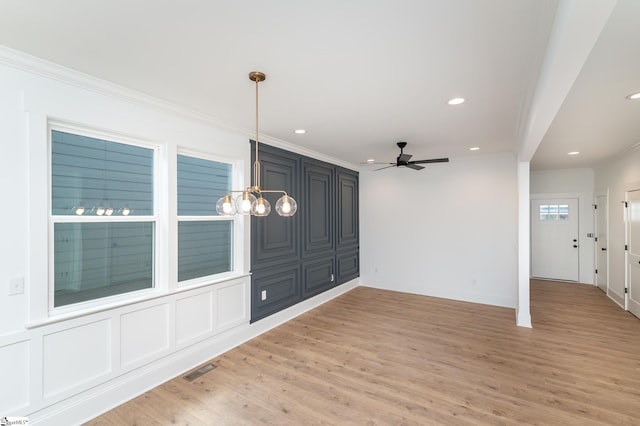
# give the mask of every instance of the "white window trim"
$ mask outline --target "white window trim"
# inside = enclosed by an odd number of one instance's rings
[[[176,213],[176,229],[178,223],[182,221],[230,221],[233,223],[232,256],[232,266],[231,271],[182,281],[178,281],[177,274],[177,239],[176,242],[176,282],[179,289],[189,289],[235,278],[244,275],[244,252],[242,248],[244,243],[244,222],[239,215],[229,216],[209,215],[211,216],[180,216],[177,212],[177,200],[175,209]],[[243,180],[242,178],[243,162],[201,152],[178,147],[176,161],[178,155],[187,156],[231,165],[231,181],[232,189],[241,187]],[[176,201],[177,199],[177,187],[176,189]],[[211,200],[214,203],[218,200]]]
[[[112,132],[98,130],[90,127],[64,121],[49,119],[47,127],[47,212],[48,222],[47,245],[48,249],[47,306],[47,318],[65,317],[88,314],[103,309],[108,306],[118,306],[158,296],[167,293],[167,283],[161,272],[160,254],[166,237],[163,232],[164,227],[159,212],[163,201],[160,189],[162,180],[160,163],[161,149],[160,145]],[[51,202],[52,168],[52,142],[51,135],[54,130],[145,148],[153,150],[153,215],[141,216],[114,216],[106,217],[53,215]],[[154,222],[153,261],[153,287],[149,288],[58,307],[54,307],[54,223],[90,223],[92,222],[128,222]]]
[[[177,281],[177,236],[176,173],[177,151],[185,155],[192,155],[233,164],[232,185],[234,189],[243,188],[250,175],[245,161],[187,149],[159,140],[152,140],[137,136],[131,136],[119,131],[97,127],[85,121],[79,122],[47,114],[43,109],[58,110],[50,105],[46,106],[30,102],[33,97],[26,93],[24,106],[26,137],[29,149],[29,191],[27,211],[29,232],[27,236],[28,244],[26,291],[29,295],[25,327],[31,329],[72,319],[100,313],[127,306],[190,290],[196,287],[226,282],[249,275],[250,218],[246,216],[234,217],[234,271],[202,282],[186,282],[179,287]],[[49,294],[50,268],[43,266],[51,264],[53,254],[49,248],[52,234],[51,205],[51,128],[82,134],[92,137],[122,142],[157,150],[154,160],[154,213],[156,217],[155,244],[155,288],[128,293],[122,298],[114,297],[102,298],[93,306],[77,304],[78,309],[58,309],[53,316],[49,310]]]

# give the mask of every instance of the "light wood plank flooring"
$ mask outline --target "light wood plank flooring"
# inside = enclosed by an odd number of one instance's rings
[[[514,310],[360,287],[212,360],[218,367],[190,383],[180,376],[93,420],[89,425],[251,425],[255,424],[398,425],[640,425],[640,320],[619,308],[594,286],[538,281],[531,281],[533,330],[516,327]]]

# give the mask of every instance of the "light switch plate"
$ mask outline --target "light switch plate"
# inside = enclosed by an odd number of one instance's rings
[[[17,278],[13,278],[10,280],[9,291],[9,295],[16,295],[23,294],[24,292],[24,277],[19,277]]]

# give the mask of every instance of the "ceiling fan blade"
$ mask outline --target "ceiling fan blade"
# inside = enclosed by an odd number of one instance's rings
[[[398,158],[398,162],[400,163],[404,163],[409,161],[409,159],[413,156],[409,154],[400,154]]]
[[[416,170],[420,170],[425,168],[422,166],[416,165],[412,162],[408,164],[406,164],[406,167]]]
[[[394,164],[390,164],[392,165],[388,165],[388,166],[376,169],[373,171],[377,171],[385,169],[392,167],[396,167],[396,165]]]
[[[439,158],[435,159],[419,160],[409,162],[409,164],[421,164],[434,163],[449,162],[449,158]]]
[[[361,162],[358,164],[363,165],[396,165],[396,163],[384,162]]]

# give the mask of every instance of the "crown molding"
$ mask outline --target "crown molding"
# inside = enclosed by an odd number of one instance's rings
[[[15,68],[23,71],[77,87],[122,101],[149,108],[160,112],[174,114],[181,117],[197,121],[239,133],[250,135],[251,130],[224,122],[214,117],[155,97],[138,92],[134,90],[49,61],[0,45],[0,64]]]
[[[329,156],[317,152],[283,140],[262,134],[259,139],[259,143],[269,145],[299,154],[330,163],[349,169],[356,171],[360,171],[357,165]],[[255,133],[252,138],[253,140],[255,137]]]
[[[175,115],[243,135],[250,139],[254,136],[254,130],[225,122],[217,118],[134,90],[40,58],[0,45],[0,64],[90,91],[115,99],[152,109],[156,111]],[[343,161],[267,135],[261,135],[259,143],[264,143],[301,154],[356,170],[357,166]]]
[[[612,155],[597,163],[592,166],[593,169],[599,169],[604,167],[608,167],[613,165],[617,162],[629,156],[640,152],[640,141]]]

